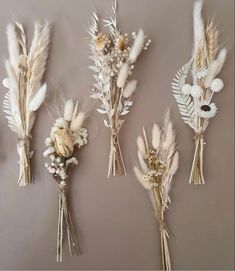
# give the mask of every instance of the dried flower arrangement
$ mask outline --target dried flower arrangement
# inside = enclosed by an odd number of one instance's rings
[[[161,244],[161,250],[162,270],[171,270],[171,264],[168,246],[168,240],[169,236],[167,226],[166,226],[164,217],[166,208],[168,208],[168,203],[170,203],[169,191],[170,191],[172,179],[178,168],[178,162],[179,156],[176,150],[175,133],[170,117],[169,111],[166,112],[164,120],[162,128],[161,128],[156,124],[153,125],[152,132],[152,140],[150,146],[145,129],[143,127],[143,137],[139,136],[137,139],[138,153],[139,164],[141,169],[134,167],[134,171],[137,178],[144,188],[149,191],[149,194],[159,225]]]
[[[79,253],[79,249],[78,242],[67,200],[67,196],[66,192],[68,184],[68,174],[71,167],[78,165],[78,161],[74,154],[75,150],[78,149],[87,144],[88,133],[86,129],[82,127],[86,116],[85,112],[78,112],[78,103],[74,104],[73,100],[68,100],[65,104],[63,117],[57,119],[52,127],[50,137],[46,138],[45,144],[47,148],[44,153],[44,156],[48,158],[50,162],[45,164],[46,168],[56,182],[59,193],[59,210],[58,219],[57,242],[57,261],[62,262],[62,255],[64,228],[65,226],[67,232],[70,254],[74,255]]]
[[[36,112],[43,102],[46,96],[47,87],[45,83],[41,84],[45,69],[48,56],[48,50],[50,38],[50,29],[48,23],[42,24],[35,22],[34,29],[34,34],[31,46],[28,50],[26,35],[22,24],[19,20],[15,19],[14,24],[7,24],[7,31],[9,55],[9,60],[6,60],[5,65],[8,77],[3,80],[3,85],[8,89],[3,104],[4,111],[8,120],[8,125],[12,131],[18,135],[17,148],[20,160],[19,161],[20,169],[18,183],[20,187],[32,183],[31,164],[31,158],[33,153],[30,149],[31,130],[32,130],[36,116]]]
[[[113,175],[125,175],[126,172],[118,137],[120,129],[125,119],[123,118],[129,113],[130,108],[133,104],[131,97],[137,86],[137,80],[128,81],[129,77],[132,73],[136,61],[142,50],[146,50],[151,42],[151,39],[146,40],[145,34],[141,28],[138,33],[133,32],[132,35],[122,34],[117,25],[116,13],[117,5],[115,1],[112,8],[113,14],[110,18],[110,20],[103,20],[104,26],[110,31],[107,33],[101,32],[99,28],[99,19],[96,13],[93,13],[92,20],[92,24],[89,29],[90,40],[89,45],[91,54],[90,58],[95,64],[89,67],[94,73],[95,82],[91,97],[100,101],[102,105],[96,110],[102,114],[106,114],[108,120],[104,119],[104,125],[110,129],[111,133],[111,143],[109,159],[108,176]]]
[[[194,46],[192,59],[181,68],[176,74],[172,84],[173,94],[176,100],[183,121],[193,129],[195,133],[194,139],[195,143],[195,149],[189,183],[200,184],[204,184],[205,182],[203,172],[203,162],[204,134],[209,123],[209,119],[215,116],[217,112],[217,108],[216,104],[211,102],[214,93],[218,93],[223,89],[224,85],[223,81],[216,77],[220,72],[224,64],[227,52],[225,48],[222,48],[218,53],[218,32],[213,20],[209,21],[205,28],[202,16],[201,14],[203,1],[197,0],[194,6]],[[191,70],[193,85],[186,83],[186,80]]]

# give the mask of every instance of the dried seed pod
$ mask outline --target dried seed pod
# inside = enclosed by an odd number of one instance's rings
[[[54,144],[57,154],[62,157],[69,157],[73,154],[74,148],[72,138],[69,133],[67,129],[58,129],[54,132],[53,137],[54,135]]]
[[[125,48],[125,44],[126,46],[125,41],[125,37],[122,35],[120,35],[117,40],[116,43],[116,49],[120,51],[123,51]]]

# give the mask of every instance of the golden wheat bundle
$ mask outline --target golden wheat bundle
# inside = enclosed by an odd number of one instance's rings
[[[76,150],[87,144],[88,133],[86,129],[82,127],[86,116],[85,112],[78,112],[78,103],[74,104],[73,100],[68,100],[65,104],[63,117],[57,118],[51,129],[50,137],[46,138],[45,144],[47,148],[43,155],[50,161],[45,163],[45,166],[47,170],[52,176],[57,186],[59,193],[59,211],[58,218],[57,241],[57,261],[62,262],[62,253],[64,234],[64,230],[66,230],[68,239],[70,255],[75,255],[79,253],[79,247],[75,229],[72,220],[67,198],[67,193],[66,193],[69,183],[68,177],[70,169],[78,164],[78,160],[74,155]]]
[[[42,24],[35,22],[34,30],[34,34],[30,48],[28,50],[26,35],[22,24],[17,18],[13,24],[8,24],[7,27],[8,47],[9,51],[9,58],[5,63],[7,78],[3,79],[3,84],[8,90],[3,103],[4,111],[8,120],[8,125],[12,131],[16,133],[18,137],[17,144],[17,148],[20,160],[19,161],[20,169],[18,183],[20,187],[32,183],[31,164],[31,157],[33,153],[30,148],[31,131],[36,117],[36,112],[43,102],[46,96],[47,85],[41,83],[44,73],[48,56],[48,51],[50,36],[50,29],[48,23]]]
[[[109,159],[108,176],[113,175],[125,175],[126,172],[118,137],[120,129],[121,128],[126,116],[129,112],[133,102],[131,98],[137,86],[137,80],[129,80],[135,66],[135,63],[142,50],[146,50],[151,42],[151,40],[147,40],[142,29],[137,33],[134,32],[130,35],[126,33],[122,33],[117,26],[116,11],[116,1],[112,8],[113,14],[109,20],[103,20],[104,28],[109,31],[103,32],[100,28],[100,21],[96,13],[93,13],[92,20],[92,24],[89,29],[90,41],[89,39],[90,58],[95,64],[89,67],[94,73],[95,82],[91,97],[100,101],[100,106],[97,110],[98,112],[107,116],[107,119],[104,119],[104,125],[110,129],[111,137],[111,142]]]
[[[169,111],[166,112],[162,128],[161,128],[156,124],[153,125],[151,143],[148,139],[145,128],[143,128],[143,136],[137,137],[138,155],[140,170],[138,167],[134,167],[134,171],[137,178],[144,188],[149,191],[149,195],[159,224],[161,251],[162,270],[171,270],[171,264],[168,243],[169,233],[165,221],[165,211],[169,206],[170,201],[169,192],[171,187],[172,179],[178,168],[178,162],[179,156],[176,150],[175,133],[170,117]]]
[[[203,169],[204,134],[209,123],[209,120],[215,116],[217,112],[217,105],[211,101],[214,94],[219,92],[223,89],[224,85],[223,81],[219,78],[217,76],[220,72],[224,64],[227,52],[225,48],[218,50],[218,32],[213,20],[209,21],[206,27],[204,26],[204,22],[201,14],[203,1],[197,0],[194,5],[194,42],[192,59],[187,63],[176,73],[172,86],[173,94],[176,100],[183,121],[193,129],[195,133],[194,139],[195,145],[195,149],[189,183],[200,184],[205,184]],[[186,82],[186,79],[190,80],[189,75],[191,75],[191,82]]]

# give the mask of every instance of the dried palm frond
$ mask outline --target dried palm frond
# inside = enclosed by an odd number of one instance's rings
[[[171,187],[173,175],[175,174],[178,168],[178,164],[179,160],[178,153],[176,150],[175,133],[170,117],[169,111],[166,112],[163,125],[161,129],[155,124],[153,125],[152,134],[152,147],[148,141],[145,129],[143,127],[143,137],[139,136],[137,141],[138,151],[138,156],[140,168],[134,166],[134,171],[137,178],[144,188],[148,190],[153,207],[155,211],[155,214],[159,224],[160,236],[162,266],[162,270],[171,270],[171,264],[168,246],[168,240],[169,236],[167,227],[165,223],[165,211],[169,206],[170,201],[169,192]],[[141,145],[143,141],[144,147]]]
[[[41,83],[45,70],[47,61],[50,37],[50,29],[48,23],[42,24],[35,22],[34,31],[34,35],[31,47],[28,52],[26,37],[22,23],[17,18],[13,24],[7,24],[7,32],[9,55],[9,59],[5,63],[7,77],[3,81],[3,85],[8,89],[3,104],[4,111],[8,120],[8,125],[12,131],[16,133],[18,137],[17,147],[20,159],[20,172],[18,182],[19,186],[24,186],[32,182],[31,167],[30,169],[32,152],[30,148],[31,130],[34,124],[36,112],[43,102],[46,96],[47,85]]]

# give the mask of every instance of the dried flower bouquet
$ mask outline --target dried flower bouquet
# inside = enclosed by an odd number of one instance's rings
[[[148,140],[145,129],[143,127],[143,137],[139,136],[137,139],[138,153],[139,164],[141,169],[134,167],[134,171],[137,178],[144,188],[149,191],[149,195],[152,202],[159,225],[161,245],[161,252],[162,270],[171,270],[171,264],[168,246],[168,240],[169,236],[167,227],[164,218],[166,209],[171,201],[170,200],[169,193],[173,176],[176,172],[178,168],[178,152],[176,151],[175,134],[172,123],[170,119],[169,110],[165,116],[163,125],[161,130],[157,124],[154,124],[152,130],[152,135],[151,146]]]
[[[142,50],[147,50],[151,40],[147,40],[142,29],[141,28],[137,34],[134,32],[130,35],[121,33],[117,25],[116,12],[116,2],[115,2],[112,9],[113,13],[109,20],[102,20],[104,24],[104,27],[108,29],[108,33],[102,32],[99,28],[100,21],[96,13],[93,13],[92,20],[92,24],[89,29],[90,40],[89,45],[91,54],[90,58],[94,63],[94,65],[89,67],[94,73],[95,82],[93,90],[92,98],[97,99],[101,102],[101,106],[97,110],[99,113],[107,115],[107,120],[104,119],[105,126],[109,128],[111,133],[111,141],[108,172],[108,177],[111,175],[125,175],[126,172],[118,137],[120,129],[124,121],[125,116],[129,113],[130,108],[133,104],[131,97],[135,90],[138,82],[135,80],[128,81],[129,77],[132,73],[136,61]]]
[[[52,127],[50,137],[47,138],[45,142],[47,148],[44,153],[44,156],[48,158],[50,162],[44,164],[48,171],[53,177],[54,181],[56,182],[59,193],[59,210],[58,219],[57,242],[57,261],[62,262],[62,253],[64,234],[64,227],[67,232],[70,254],[74,255],[79,253],[79,249],[78,242],[67,200],[67,188],[69,183],[68,176],[70,169],[78,164],[78,160],[74,155],[76,149],[78,149],[87,144],[88,133],[86,129],[82,127],[85,117],[85,113],[81,112],[77,113],[78,109],[78,104],[74,105],[73,100],[68,100],[65,104],[63,117],[57,119]]]
[[[17,148],[20,160],[19,161],[20,169],[18,183],[20,187],[32,183],[31,164],[31,157],[33,153],[30,148],[31,131],[36,117],[36,112],[45,99],[47,87],[45,83],[41,83],[44,73],[48,56],[48,49],[50,37],[49,33],[50,29],[48,23],[42,24],[35,22],[33,39],[30,49],[27,48],[27,38],[22,23],[16,19],[14,24],[7,24],[7,31],[9,55],[9,59],[5,63],[7,74],[7,78],[3,79],[3,84],[8,90],[3,103],[4,111],[8,120],[8,125],[12,131],[16,133],[18,137]]]
[[[219,92],[223,89],[224,85],[223,81],[216,77],[220,72],[224,64],[227,52],[225,48],[223,48],[218,52],[218,32],[213,20],[209,21],[205,28],[201,13],[203,1],[197,0],[194,6],[194,46],[192,59],[181,68],[176,74],[172,84],[173,94],[177,102],[182,119],[187,124],[194,130],[195,134],[194,139],[195,145],[195,149],[189,183],[200,184],[204,184],[205,182],[203,172],[203,164],[204,134],[209,123],[209,120],[215,116],[217,112],[217,105],[211,101],[214,94]],[[193,84],[186,83],[186,80],[189,74],[191,70]]]

